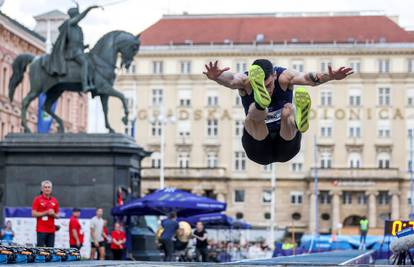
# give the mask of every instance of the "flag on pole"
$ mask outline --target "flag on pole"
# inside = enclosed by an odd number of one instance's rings
[[[38,113],[37,132],[40,133],[48,133],[50,130],[53,120],[53,118],[46,112],[43,109],[44,104],[46,100],[46,96],[43,92],[39,97],[38,108]],[[52,106],[52,109],[53,113],[56,109],[57,103],[57,100]]]

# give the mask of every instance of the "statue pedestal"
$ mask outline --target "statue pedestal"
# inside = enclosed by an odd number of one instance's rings
[[[0,144],[0,210],[7,206],[11,207],[24,206],[31,207],[33,199],[40,191],[40,183],[44,180],[51,180],[53,184],[53,194],[59,202],[61,207],[95,208],[100,207],[104,209],[104,217],[109,219],[108,229],[112,229],[112,222],[111,209],[117,204],[117,191],[120,186],[126,189],[130,187],[134,196],[139,198],[141,177],[140,172],[142,159],[150,154],[135,143],[133,138],[120,134],[22,134],[17,133],[8,135]],[[3,219],[3,213],[1,213],[0,218]]]
[[[140,190],[140,162],[148,153],[138,146],[132,138],[121,134],[9,134],[0,144],[0,183],[3,194],[0,207],[9,206],[31,206],[34,196],[40,193],[40,181],[51,180],[53,184],[53,194],[57,199],[62,207],[103,207],[105,212],[105,217],[110,217],[110,211],[116,203],[118,186],[131,187],[138,197]]]

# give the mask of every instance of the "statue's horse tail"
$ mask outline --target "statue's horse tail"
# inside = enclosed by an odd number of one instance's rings
[[[21,82],[23,80],[25,71],[27,66],[28,65],[33,61],[34,57],[33,55],[29,54],[22,54],[17,56],[12,65],[12,68],[13,72],[9,82],[9,97],[10,101],[13,101],[14,94],[17,87]]]

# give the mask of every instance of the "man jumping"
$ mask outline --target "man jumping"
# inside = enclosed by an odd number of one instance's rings
[[[310,96],[304,88],[297,88],[293,91],[293,85],[305,85],[316,86],[332,80],[341,80],[352,74],[352,68],[342,67],[335,71],[329,65],[327,73],[302,73],[281,67],[274,67],[270,61],[265,59],[256,59],[249,68],[249,72],[235,74],[230,72],[228,67],[222,69],[218,67],[218,62],[208,64],[204,73],[208,79],[215,81],[219,84],[232,89],[238,89],[246,115],[242,140],[242,144],[248,158],[259,164],[265,165],[275,162],[285,162],[290,160],[299,152],[301,144],[301,136],[309,127],[309,119],[311,104]]]

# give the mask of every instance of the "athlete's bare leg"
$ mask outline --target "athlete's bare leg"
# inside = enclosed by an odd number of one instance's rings
[[[282,111],[281,117],[280,134],[281,138],[287,141],[290,141],[294,139],[297,133],[297,129],[295,121],[294,110],[294,106],[290,103],[286,103],[283,108]]]
[[[269,133],[268,129],[265,122],[265,119],[267,115],[267,110],[261,110],[257,109],[254,102],[250,105],[248,113],[245,120],[245,124],[244,126],[248,134],[252,136],[255,140],[260,141],[264,140]]]

